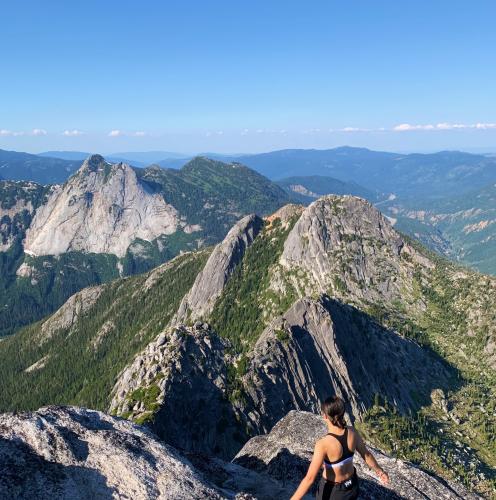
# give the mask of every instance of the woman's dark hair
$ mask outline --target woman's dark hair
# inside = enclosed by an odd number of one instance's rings
[[[331,396],[326,399],[322,404],[322,412],[328,417],[332,424],[336,425],[338,427],[343,429],[347,426],[344,418],[345,410],[345,406],[344,402],[340,397],[336,396]]]

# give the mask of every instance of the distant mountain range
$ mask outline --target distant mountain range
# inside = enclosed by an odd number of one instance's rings
[[[492,183],[482,188],[473,190],[462,195],[455,195],[436,200],[429,200],[421,199],[391,200],[382,207],[385,212],[398,220],[397,227],[421,240],[434,232],[449,243],[449,248],[440,249],[448,255],[460,261],[473,266],[483,272],[494,274],[496,270],[496,183]]]
[[[192,157],[184,154],[164,151],[150,151],[146,152],[132,152],[112,153],[105,156],[108,161],[117,162],[121,161],[139,167],[145,167],[151,164],[156,163],[165,158],[183,160],[187,158],[191,159]],[[94,153],[89,152],[71,151],[46,151],[48,152],[39,153],[38,156],[56,158],[74,161],[83,161]],[[183,164],[187,163],[186,159]]]
[[[352,194],[365,198],[374,203],[397,224],[398,229],[418,239],[431,248],[445,255],[473,266],[485,272],[496,273],[493,245],[496,240],[496,223],[491,211],[489,194],[496,181],[496,157],[450,151],[428,154],[403,154],[373,151],[362,148],[342,147],[328,150],[285,150],[253,155],[227,155],[208,153],[209,158],[243,164],[269,178],[274,179],[292,201],[307,204],[323,194]],[[0,179],[33,181],[43,184],[62,183],[79,168],[86,152],[47,152],[39,156],[0,150]],[[169,187],[171,179],[178,179],[175,173],[192,160],[177,153],[156,151],[139,153],[126,152],[111,154],[108,161],[129,163],[136,167],[145,167],[150,161],[164,168],[143,170],[167,180]],[[463,219],[471,218],[471,223],[462,223],[459,212],[464,212]],[[156,160],[163,155],[170,156],[164,160]],[[54,158],[48,155],[56,155],[64,158]]]
[[[398,196],[409,196],[436,197],[460,193],[485,186],[491,182],[496,182],[496,158],[487,156],[454,151],[446,151],[429,154],[403,154],[373,151],[364,148],[340,147],[327,150],[284,150],[258,154],[229,157],[223,161],[238,161],[261,173],[271,179],[279,180],[287,177],[298,176],[326,176],[349,182],[356,182],[369,189],[392,193]],[[173,159],[157,162],[162,167],[178,168],[186,160]]]
[[[46,157],[20,152],[0,150],[0,179],[22,181],[33,181],[42,184],[53,184],[63,182],[81,166],[81,160],[66,160],[58,158]]]
[[[205,156],[222,161],[241,163],[274,180],[281,180],[288,177],[322,176],[335,178],[344,182],[355,182],[369,190],[384,193],[393,193],[397,196],[431,198],[456,195],[483,187],[496,181],[496,158],[488,156],[451,151],[428,154],[403,154],[373,151],[363,148],[340,147],[328,150],[284,150],[252,155],[221,155],[210,153]],[[76,163],[84,159],[83,152],[49,152],[39,156],[0,150],[0,177],[9,180],[30,180],[44,184],[64,181],[80,166]],[[138,167],[153,163],[162,167],[179,169],[193,157],[180,158],[180,154],[159,151],[142,153],[116,153],[108,156],[108,160],[113,162],[124,161]],[[48,157],[53,154],[62,156],[66,159]],[[172,157],[160,160],[162,154]]]
[[[346,195],[354,195],[368,200],[372,202],[377,202],[387,199],[387,196],[377,191],[370,190],[352,181],[346,182],[332,177],[320,176],[303,176],[299,177],[290,177],[279,180],[277,184],[283,188],[290,196],[301,203],[308,204],[314,201],[321,196],[329,194]]]

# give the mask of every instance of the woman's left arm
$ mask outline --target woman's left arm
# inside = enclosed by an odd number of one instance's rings
[[[317,442],[315,446],[313,457],[307,472],[306,476],[304,477],[296,491],[291,498],[291,500],[299,500],[303,498],[310,488],[315,481],[316,477],[320,470],[325,456],[325,451],[322,443]]]

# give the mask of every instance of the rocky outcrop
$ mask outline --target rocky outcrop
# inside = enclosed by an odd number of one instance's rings
[[[247,372],[243,379],[243,386],[247,396],[241,411],[247,415],[250,425],[256,432],[267,431],[290,410],[299,409],[319,412],[321,401],[331,394],[341,395],[349,404],[348,411],[351,419],[361,416],[366,409],[373,405],[375,394],[385,397],[401,411],[407,412],[422,403],[429,404],[431,390],[447,387],[450,375],[449,370],[434,356],[414,342],[380,326],[369,316],[350,306],[324,296],[320,300],[302,299],[296,302],[282,317],[277,319],[263,332],[249,357]]]
[[[232,457],[247,436],[266,432],[289,411],[295,409],[318,412],[322,400],[330,394],[340,394],[348,403],[348,415],[353,421],[373,405],[376,394],[386,398],[400,410],[406,413],[422,404],[429,404],[431,391],[438,388],[446,389],[451,373],[435,356],[422,349],[418,344],[380,326],[370,317],[354,308],[323,296],[320,300],[304,299],[298,301],[281,317],[276,319],[261,335],[253,350],[246,358],[246,373],[242,376],[235,374],[236,359],[228,353],[229,343],[219,338],[207,324],[197,323],[192,327],[178,326],[169,329],[148,346],[120,376],[114,389],[110,411],[139,422],[147,421],[157,434],[175,446],[190,451],[220,454],[225,458]]]
[[[210,313],[217,299],[235,268],[242,260],[246,250],[251,244],[263,226],[263,220],[255,215],[248,215],[235,224],[222,242],[215,247],[204,268],[199,274],[192,288],[182,301],[174,322],[179,323],[198,320]]]
[[[5,499],[74,500],[125,498],[136,500],[209,498],[216,499],[228,497],[203,478],[186,459],[182,457],[171,447],[159,442],[148,430],[121,419],[116,419],[102,413],[78,408],[48,407],[33,413],[0,415],[0,497]]]
[[[145,184],[139,181],[134,170],[130,166],[123,164],[109,164],[100,155],[92,155],[83,165],[80,170],[63,185],[54,190],[47,202],[39,208],[27,233],[24,245],[26,253],[33,255],[56,255],[70,251],[80,251],[98,253],[108,253],[123,257],[130,244],[137,239],[151,241],[161,235],[173,234],[180,224],[179,215],[176,209],[165,202],[161,194],[155,193]]]
[[[170,328],[149,345],[120,376],[113,390],[113,397],[110,408],[111,412],[141,422],[148,422],[151,428],[173,446],[190,451],[215,453],[225,457],[232,457],[246,439],[236,420],[227,396],[227,378],[226,349],[229,345],[212,332],[206,324],[197,323],[191,329],[183,326]]]
[[[322,418],[312,413],[292,411],[276,424],[269,434],[253,438],[242,448],[233,462],[268,476],[286,485],[296,487],[299,481],[303,478],[311,459],[315,442],[327,433],[327,429]],[[355,453],[355,463],[360,480],[361,499],[389,499],[393,500],[426,498],[427,499],[475,499],[480,498],[460,485],[427,473],[407,462],[390,457],[370,447],[381,466],[390,476],[390,484],[386,486],[380,484],[374,474],[368,468],[359,455]]]
[[[351,196],[331,196],[323,197],[311,204],[303,213],[286,239],[280,261],[282,268],[287,271],[301,270],[306,276],[306,287],[302,289],[302,280],[292,283],[302,295],[310,295],[317,290],[324,293],[351,298],[358,302],[382,301],[388,304],[401,297],[401,289],[407,270],[401,256],[405,252],[409,254],[411,261],[421,257],[414,250],[406,244],[384,216],[367,201]],[[433,265],[423,258],[422,264]]]
[[[56,332],[60,330],[69,328],[76,324],[80,316],[90,309],[97,301],[104,289],[104,286],[87,287],[71,296],[64,305],[51,316],[43,322],[36,339],[41,345],[45,342]]]

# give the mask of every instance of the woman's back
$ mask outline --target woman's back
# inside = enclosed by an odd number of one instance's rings
[[[351,427],[346,427],[343,429],[334,429],[321,439],[322,446],[325,454],[324,463],[324,479],[340,482],[344,481],[352,476],[354,472],[353,459],[357,444],[357,435],[355,430]]]

